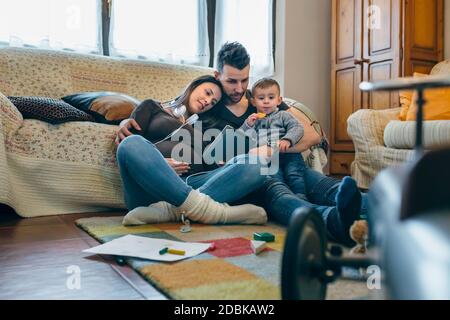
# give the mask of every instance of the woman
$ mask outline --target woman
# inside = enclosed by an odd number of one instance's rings
[[[131,116],[138,123],[141,130],[123,140],[118,147],[117,156],[120,173],[124,188],[126,206],[130,211],[124,219],[123,224],[159,223],[180,220],[182,214],[193,221],[210,224],[223,223],[264,224],[267,220],[266,211],[262,208],[248,204],[237,206],[230,206],[224,203],[236,201],[262,186],[266,177],[260,174],[260,163],[249,155],[241,155],[230,160],[223,167],[207,172],[202,171],[210,169],[200,161],[191,167],[186,162],[173,160],[171,156],[175,147],[183,151],[182,157],[193,159],[198,155],[195,149],[194,128],[185,121],[195,114],[199,114],[211,109],[222,97],[222,88],[220,83],[212,76],[203,76],[196,79],[187,87],[182,95],[169,104],[162,104],[153,100],[146,100],[139,105]],[[172,134],[180,128],[186,129],[191,139],[185,139],[181,142],[169,141]],[[185,181],[189,177],[189,186]]]

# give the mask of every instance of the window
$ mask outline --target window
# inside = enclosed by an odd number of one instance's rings
[[[251,72],[252,78],[256,78],[273,75],[274,71],[273,48],[273,0],[217,0],[215,30],[215,56],[223,44],[228,41],[237,41],[243,44],[248,51],[251,57]]]
[[[27,46],[68,50],[134,58],[140,58],[163,62],[213,66],[217,52],[226,41],[240,41],[251,54],[252,78],[272,75],[274,71],[273,46],[273,9],[275,0],[31,0],[0,0],[0,45]]]
[[[226,41],[239,41],[247,48],[251,56],[253,77],[270,76],[274,73],[273,50],[273,0],[221,0],[209,1],[210,6],[214,6],[214,10],[207,10],[207,0],[149,0],[145,1],[133,0],[113,0],[113,9],[111,25],[110,46],[112,55],[126,56],[135,58],[140,57],[164,62],[194,64],[206,66],[210,65],[210,54],[208,34],[208,15],[215,11],[215,21],[213,38],[214,50],[213,55],[216,56],[219,49]]]
[[[98,27],[100,19],[100,1],[94,0],[16,0],[12,1],[4,0],[0,0],[0,42],[8,44],[12,46],[29,46],[58,49],[70,49],[83,52],[96,53],[101,53],[100,38],[100,32]]]
[[[114,0],[112,10],[110,44],[111,54],[133,57],[144,57],[152,60],[176,63],[181,63],[201,65],[209,65],[209,54],[207,24],[207,10],[206,1],[200,0],[149,0],[145,1],[133,0]]]

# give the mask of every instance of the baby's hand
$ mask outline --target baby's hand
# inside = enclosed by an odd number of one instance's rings
[[[258,119],[258,115],[257,113],[253,113],[255,114],[251,114],[247,119],[246,122],[249,127],[253,127]]]
[[[278,143],[278,147],[281,152],[286,152],[291,146],[291,142],[288,140],[280,140]]]

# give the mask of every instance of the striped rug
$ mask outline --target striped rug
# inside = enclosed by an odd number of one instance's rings
[[[153,238],[192,242],[215,242],[215,249],[189,259],[173,263],[167,263],[131,258],[126,259],[127,263],[169,298],[176,299],[203,300],[209,299],[218,300],[265,300],[280,299],[281,295],[280,281],[282,252],[285,236],[285,228],[274,224],[270,224],[263,226],[252,226],[230,225],[226,226],[193,224],[191,233],[183,233],[179,232],[180,224],[163,224],[127,227],[121,225],[122,217],[110,217],[86,218],[77,220],[76,224],[101,243],[129,234]],[[366,298],[368,293],[364,283],[346,280],[341,280],[328,287],[327,298],[336,299]],[[257,255],[253,254],[250,242],[255,232],[269,232],[275,235],[275,242],[269,243],[264,251]]]

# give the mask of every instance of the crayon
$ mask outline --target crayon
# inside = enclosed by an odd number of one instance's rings
[[[168,251],[167,252],[171,254],[180,255],[185,255],[185,251],[184,250],[168,249]]]
[[[164,248],[159,251],[159,254],[162,255],[168,252],[169,248],[167,247]]]

